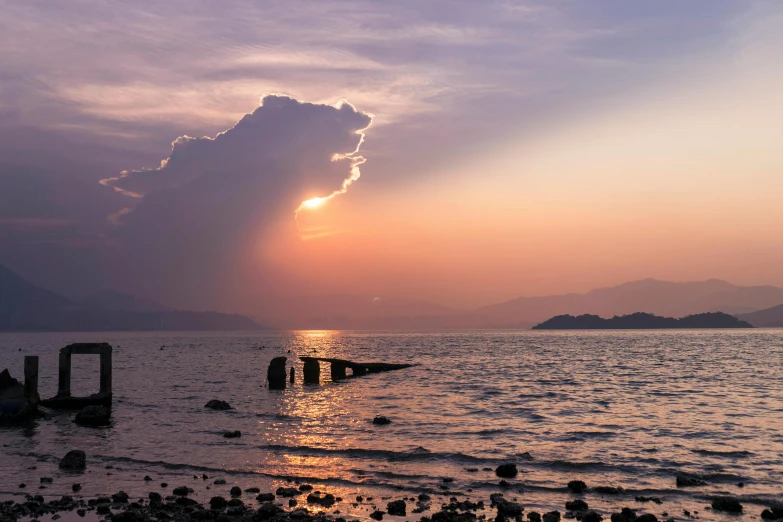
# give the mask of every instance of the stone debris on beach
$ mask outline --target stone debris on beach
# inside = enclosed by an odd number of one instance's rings
[[[63,457],[59,463],[59,468],[63,470],[84,470],[86,467],[86,455],[84,451],[78,450],[71,450]]]
[[[584,492],[587,488],[586,483],[581,480],[571,480],[567,485],[568,489],[569,489],[574,493],[580,493]]]
[[[387,511],[389,515],[394,516],[407,516],[407,508],[405,500],[395,500],[387,504]]]
[[[388,418],[384,416],[375,416],[372,422],[375,425],[386,425],[391,424],[392,421]]]

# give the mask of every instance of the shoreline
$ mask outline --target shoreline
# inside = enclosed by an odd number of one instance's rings
[[[406,490],[375,485],[339,484],[339,478],[325,481],[296,479],[272,480],[249,471],[242,481],[237,476],[218,472],[211,475],[178,469],[155,478],[118,467],[89,462],[85,470],[63,472],[52,459],[38,457],[35,465],[18,471],[18,476],[38,475],[39,481],[20,482],[15,491],[0,491],[0,522],[28,521],[33,522],[88,520],[92,522],[132,522],[213,520],[220,522],[380,520],[434,522],[468,522],[479,520],[550,522],[571,519],[587,522],[645,522],[691,520],[721,520],[742,515],[770,520],[783,520],[783,505],[731,495],[688,496],[684,487],[681,497],[644,497],[621,488],[589,487],[578,479],[565,486],[562,492],[553,492],[551,502],[526,502],[531,492],[515,482],[516,474],[505,475],[496,469],[497,487],[482,491],[452,489],[454,478],[443,478],[439,491],[422,492],[416,487]],[[101,474],[96,492],[96,481],[89,475]]]

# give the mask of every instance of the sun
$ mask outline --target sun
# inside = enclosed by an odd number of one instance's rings
[[[316,197],[302,202],[301,207],[308,209],[315,209],[320,207],[326,202],[327,198]]]

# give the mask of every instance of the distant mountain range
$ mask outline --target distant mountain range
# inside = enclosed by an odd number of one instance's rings
[[[587,314],[578,316],[566,315],[556,316],[533,327],[532,330],[560,330],[619,329],[709,329],[732,328],[754,328],[751,324],[741,320],[734,316],[718,312],[707,313],[690,315],[682,318],[669,318],[646,313],[637,313],[621,316],[617,316],[607,319],[594,315]]]
[[[314,329],[413,330],[505,328],[512,329],[526,329],[556,315],[581,315],[588,314],[606,317],[620,316],[641,312],[667,317],[680,317],[711,312],[722,312],[733,315],[742,314],[764,310],[783,303],[783,289],[772,286],[738,286],[719,280],[678,283],[649,279],[596,289],[589,292],[535,297],[523,297],[473,310],[461,311],[425,301],[357,295],[347,295],[312,297],[266,303],[252,314],[268,324],[283,328]],[[783,311],[780,311],[776,325],[783,326]],[[757,326],[755,318],[740,317]]]
[[[752,324],[757,327],[783,327],[783,304],[767,309],[739,315],[739,318]]]
[[[771,286],[739,286],[718,280],[678,283],[647,279],[616,286],[596,289],[586,293],[519,298],[469,311],[462,311],[420,300],[354,295],[337,295],[301,298],[276,299],[261,304],[251,315],[263,324],[283,329],[420,330],[457,329],[528,328],[557,315],[614,317],[642,312],[665,317],[678,317],[715,312],[729,313],[757,327],[783,327],[783,289]],[[257,322],[244,316],[209,312],[177,311],[149,299],[108,290],[97,293],[82,301],[74,301],[34,285],[0,264],[0,330],[100,331],[111,330],[256,330],[261,328]]]
[[[244,316],[207,311],[201,312],[173,310],[151,300],[112,291],[100,292],[81,302],[74,301],[34,285],[4,266],[0,264],[0,331],[102,331],[143,330],[257,330],[261,328],[256,322]]]

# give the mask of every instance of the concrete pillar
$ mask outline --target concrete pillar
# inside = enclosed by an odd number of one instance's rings
[[[295,383],[295,368],[292,366],[289,373],[290,375],[290,383],[293,384]]]
[[[37,408],[39,399],[38,390],[38,382],[39,360],[38,356],[25,356],[24,361],[24,385],[25,399],[28,407]]]
[[[268,368],[267,378],[268,384],[270,389],[279,389],[281,390],[286,388],[286,362],[287,358],[283,356],[272,359]]]
[[[100,395],[111,396],[112,394],[112,351],[107,351],[100,354]]]
[[[343,363],[333,362],[332,361],[330,370],[331,376],[332,381],[334,381],[342,379],[346,379],[346,373],[347,365]]]
[[[318,361],[314,359],[307,359],[304,361],[303,372],[303,379],[305,384],[320,384],[320,366]]]
[[[71,354],[66,352],[65,353],[61,351],[59,355],[59,369],[58,390],[57,397],[71,397]]]

